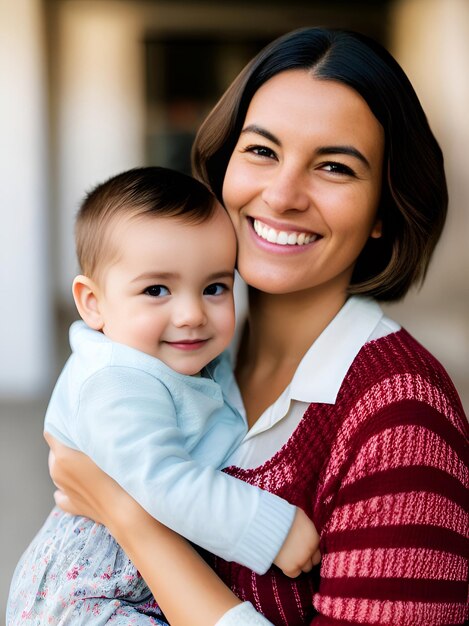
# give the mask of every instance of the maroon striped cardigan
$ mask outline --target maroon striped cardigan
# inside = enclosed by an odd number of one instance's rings
[[[262,577],[236,564],[209,556],[209,561],[221,577],[241,599],[248,600],[277,626],[294,626],[306,624],[317,626],[361,625],[426,626],[463,624],[467,614],[468,569],[467,550],[468,519],[468,424],[457,393],[442,366],[404,330],[365,344],[356,357],[343,382],[335,405],[311,404],[299,425],[288,441],[274,457],[255,470],[241,470],[234,467],[225,470],[232,475],[275,493],[304,509],[321,533],[322,563],[314,572],[291,580],[274,567]]]

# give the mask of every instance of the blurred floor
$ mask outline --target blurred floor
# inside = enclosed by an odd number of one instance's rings
[[[5,610],[10,580],[15,566],[20,556],[42,524],[53,505],[53,485],[48,476],[47,463],[47,447],[42,437],[43,421],[47,399],[27,402],[0,402],[0,535],[0,626],[5,626]]]

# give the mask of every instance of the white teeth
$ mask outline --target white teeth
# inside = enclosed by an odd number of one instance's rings
[[[294,232],[278,231],[271,227],[270,227],[255,219],[253,224],[255,232],[263,239],[271,243],[275,243],[279,245],[305,245],[317,239],[317,235],[305,233]]]
[[[287,232],[283,231],[280,231],[277,238],[277,243],[281,245],[285,245],[288,244],[288,238],[289,236]]]

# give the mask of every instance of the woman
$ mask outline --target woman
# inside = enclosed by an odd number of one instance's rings
[[[447,195],[442,156],[413,89],[400,67],[384,49],[360,35],[309,27],[274,41],[243,70],[201,127],[194,148],[194,173],[212,188],[231,216],[238,238],[238,270],[249,286],[249,315],[235,368],[250,430],[227,471],[237,477],[275,492],[305,510],[321,532],[321,568],[291,580],[273,568],[263,578],[237,565],[207,556],[208,562],[240,599],[250,602],[274,624],[375,624],[412,625],[463,624],[466,617],[467,567],[464,544],[467,527],[467,422],[457,393],[440,364],[402,328],[384,316],[376,301],[395,301],[423,279],[446,217]],[[85,513],[107,525],[140,570],[173,625],[198,623],[200,581],[182,580],[186,570],[163,537],[171,536],[141,513],[117,487],[86,462],[51,442],[55,455],[53,478],[69,495],[57,494],[57,502],[72,512]],[[176,571],[167,577],[151,569],[152,549],[158,550],[158,563],[164,545]],[[213,623],[235,604],[224,587],[219,587],[220,602],[201,623]],[[166,577],[176,598],[178,589],[193,591],[181,607],[163,589]],[[201,564],[201,576],[212,577]]]

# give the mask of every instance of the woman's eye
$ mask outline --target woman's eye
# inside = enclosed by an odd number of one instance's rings
[[[144,294],[154,297],[161,297],[170,295],[170,292],[168,288],[162,285],[153,285],[148,287],[144,290]]]
[[[217,296],[221,295],[227,291],[227,286],[221,283],[215,283],[210,285],[208,285],[204,290],[202,295]]]
[[[334,174],[344,175],[351,176],[355,176],[355,172],[348,166],[342,163],[336,162],[327,162],[321,166],[321,169]]]
[[[276,157],[275,152],[271,149],[265,146],[255,145],[245,147],[244,152],[252,153],[258,156],[267,158],[271,159]]]

